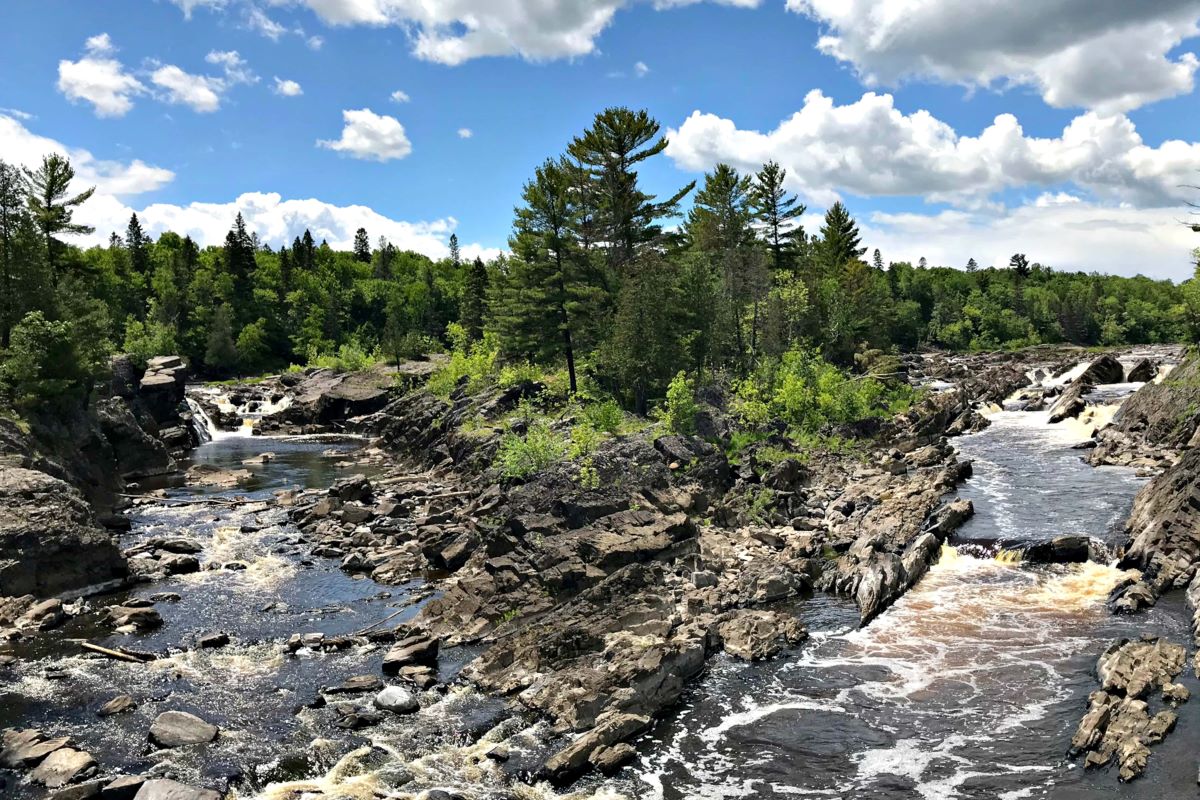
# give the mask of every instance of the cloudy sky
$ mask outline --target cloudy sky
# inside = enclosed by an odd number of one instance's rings
[[[666,194],[723,160],[749,171],[772,157],[787,168],[791,186],[809,205],[811,230],[829,203],[842,198],[863,226],[865,243],[891,260],[1005,264],[1014,250],[1054,267],[1182,279],[1190,275],[1189,252],[1200,240],[1182,225],[1200,182],[1200,111],[1195,97],[1200,0],[567,0],[43,0],[4,3],[0,11],[0,158],[30,164],[52,149],[70,154],[83,184],[99,187],[83,214],[101,242],[135,210],[153,234],[169,229],[217,244],[238,210],[268,243],[288,241],[306,227],[336,246],[347,246],[359,225],[402,246],[440,256],[454,231],[470,253],[503,249],[521,183],[607,105],[645,107],[664,125],[672,144],[643,177],[653,189]]]

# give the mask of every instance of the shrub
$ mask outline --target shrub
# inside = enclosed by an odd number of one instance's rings
[[[523,479],[538,473],[563,459],[566,449],[563,441],[542,422],[535,422],[529,426],[524,436],[509,431],[502,439],[493,465],[505,478]]]
[[[47,320],[40,310],[28,313],[12,330],[9,349],[5,352],[0,374],[6,384],[10,386],[17,404],[33,404],[67,395],[78,389],[88,377],[86,368],[81,362],[70,322]]]
[[[585,406],[582,412],[584,419],[589,425],[597,430],[615,435],[619,432],[624,419],[624,415],[620,407],[614,400],[610,399]]]
[[[586,422],[574,426],[571,430],[570,437],[569,455],[571,459],[576,459],[590,455],[595,452],[603,438],[602,433]]]
[[[174,328],[165,324],[151,320],[143,322],[130,318],[126,326],[123,350],[144,367],[150,357],[173,354],[179,350]]]
[[[473,392],[481,389],[491,380],[495,378],[495,366],[499,351],[499,346],[494,334],[485,334],[484,339],[471,343],[462,327],[453,322],[448,328],[448,335],[453,344],[449,362],[430,376],[426,386],[430,392],[440,397],[448,398],[461,379],[467,379],[468,390]]]
[[[695,418],[698,409],[694,396],[694,385],[681,370],[671,381],[667,390],[665,403],[659,411],[659,416],[670,431],[680,434],[692,434],[695,430]]]
[[[533,364],[526,362],[505,365],[500,371],[497,381],[500,388],[510,388],[523,383],[540,381],[543,376],[542,371]]]
[[[335,353],[320,354],[310,349],[308,356],[308,366],[331,369],[346,372],[367,370],[379,360],[376,354],[365,350],[356,339],[349,342],[341,345]]]

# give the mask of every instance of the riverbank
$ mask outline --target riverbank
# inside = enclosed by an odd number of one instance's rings
[[[465,796],[520,796],[528,783],[565,784],[585,775],[582,791],[639,793],[653,781],[627,782],[647,762],[698,680],[737,661],[794,670],[830,639],[821,608],[870,637],[903,624],[912,586],[932,593],[956,570],[945,553],[971,561],[1012,546],[1038,561],[1078,561],[1080,547],[1060,535],[1090,538],[1094,529],[1029,531],[1027,522],[975,540],[983,550],[964,556],[956,533],[968,518],[995,519],[995,496],[972,492],[981,457],[946,435],[1005,435],[995,409],[1032,382],[1039,389],[1011,401],[1022,407],[1053,406],[1073,392],[1083,405],[1059,427],[1081,433],[1064,450],[1084,441],[1104,418],[1087,398],[1105,400],[1144,356],[1121,351],[1116,382],[1076,363],[1077,353],[1038,352],[913,361],[908,373],[930,393],[908,412],[861,435],[865,445],[845,452],[806,450],[779,457],[780,440],[756,443],[731,461],[721,443],[722,407],[710,403],[700,410],[716,442],[644,428],[604,439],[590,454],[586,481],[577,462],[561,462],[521,482],[499,479],[487,469],[528,387],[453,396],[449,402],[418,393],[391,399],[383,386],[349,418],[275,417],[308,406],[274,386],[234,403],[239,387],[219,387],[219,398],[197,401],[214,430],[187,465],[194,488],[168,490],[137,508],[122,544],[146,583],[72,618],[69,628],[19,652],[16,712],[2,725],[40,725],[48,738],[68,731],[95,758],[95,774],[173,775],[198,785],[281,798],[381,792],[400,797],[451,789]],[[214,742],[161,751],[145,744],[158,712],[184,710],[218,727]],[[125,685],[140,711],[118,717],[123,745],[111,745],[112,722],[81,723],[67,708],[104,700],[102,687]],[[222,406],[256,415],[253,427],[356,432],[372,443],[355,451],[325,442],[257,436]],[[78,656],[71,632],[156,657],[138,665]],[[98,636],[100,617],[114,608],[157,614],[160,623],[138,629],[139,612],[121,619],[134,633]],[[1080,655],[1106,642],[1104,624],[1077,636]],[[1092,613],[1103,605],[1100,579],[1078,599]],[[1080,459],[1037,465],[1030,450],[1029,469],[1063,470]],[[32,798],[41,792],[19,771],[14,786]],[[1037,437],[1023,428],[1008,450]],[[60,661],[69,662],[66,679],[52,677]],[[929,629],[920,637],[936,648],[940,639]],[[979,607],[1005,608],[1001,595]],[[592,771],[618,774],[608,785]]]

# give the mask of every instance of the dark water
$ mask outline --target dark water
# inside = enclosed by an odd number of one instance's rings
[[[957,441],[962,453],[976,462],[975,476],[960,493],[974,501],[978,513],[921,583],[866,629],[856,629],[857,616],[850,602],[825,599],[800,611],[814,634],[811,641],[783,659],[749,665],[720,658],[685,703],[642,741],[640,762],[623,776],[629,793],[646,798],[818,797],[947,800],[954,798],[1195,798],[1200,719],[1194,703],[1181,707],[1179,729],[1153,752],[1146,775],[1130,785],[1119,785],[1114,771],[1086,771],[1065,756],[1069,741],[1095,687],[1094,661],[1112,639],[1154,630],[1190,640],[1182,598],[1170,598],[1137,619],[1111,617],[1102,602],[1121,576],[1116,569],[1098,564],[1036,567],[969,555],[972,541],[1028,541],[1082,533],[1113,543],[1141,481],[1128,470],[1091,468],[1072,447],[1087,432],[1044,425],[1045,414],[1007,412],[998,415],[991,429]],[[1194,693],[1200,688],[1189,669],[1181,679]]]
[[[182,503],[199,498],[267,498],[280,488],[324,486],[353,470],[338,465],[358,444],[232,436],[207,443],[195,451],[192,461],[232,468],[266,451],[275,454],[270,463],[247,466],[254,478],[235,489],[171,489],[165,503],[137,507],[130,512],[134,528],[121,539],[125,548],[152,537],[186,537],[202,543],[201,564],[239,562],[247,568],[237,571],[221,569],[176,577],[88,601],[92,611],[15,649],[21,660],[0,685],[0,726],[38,727],[58,735],[70,735],[106,768],[134,773],[154,768],[217,786],[225,777],[244,774],[251,785],[273,777],[271,764],[292,750],[303,752],[322,729],[306,712],[296,715],[296,708],[312,702],[320,689],[357,674],[377,673],[382,653],[378,647],[334,653],[287,654],[282,644],[291,633],[318,631],[334,636],[362,629],[403,609],[392,625],[414,615],[420,607],[408,597],[412,587],[387,587],[343,573],[335,562],[309,557],[282,509],[256,503],[235,507]],[[214,745],[153,754],[146,736],[155,715],[167,710],[186,710],[222,727],[222,735]],[[106,605],[163,592],[176,592],[181,599],[154,604],[165,624],[145,634],[116,636],[96,612]],[[161,654],[162,658],[144,666],[82,655],[79,640]],[[122,692],[132,695],[139,704],[136,711],[100,720],[93,711]],[[199,635],[228,632],[234,643],[218,650],[191,650]],[[2,797],[39,796],[33,788],[9,785]],[[322,771],[317,764],[291,767]],[[342,753],[332,747],[329,763]]]

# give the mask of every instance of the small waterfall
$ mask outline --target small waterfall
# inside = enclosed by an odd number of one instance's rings
[[[212,441],[218,437],[219,431],[212,419],[200,404],[188,395],[186,402],[192,414],[192,426],[196,433],[198,441],[202,444]]]

